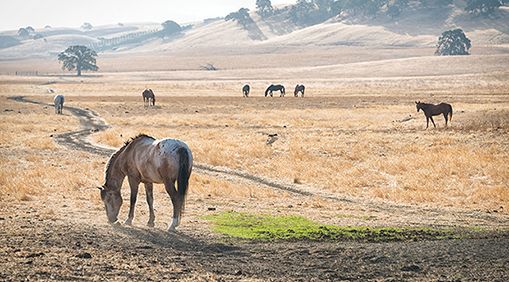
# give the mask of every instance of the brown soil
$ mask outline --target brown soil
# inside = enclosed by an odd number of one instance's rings
[[[360,242],[244,242],[232,240],[222,240],[184,226],[178,233],[169,233],[160,229],[117,227],[86,223],[72,224],[65,220],[52,221],[38,215],[37,210],[19,206],[18,210],[23,211],[14,216],[7,216],[4,208],[1,212],[1,219],[0,280],[125,280],[154,281],[181,279],[196,281],[202,280],[235,281],[244,280],[283,281],[393,280],[484,281],[507,281],[509,235],[500,234],[471,239],[407,242],[364,243]]]

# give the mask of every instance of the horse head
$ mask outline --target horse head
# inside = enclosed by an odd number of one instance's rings
[[[105,184],[101,187],[98,187],[100,191],[101,198],[105,205],[106,213],[109,223],[114,223],[118,221],[118,216],[122,202],[122,198],[120,192],[120,190],[110,189]]]
[[[418,113],[422,107],[420,100],[419,102],[415,102],[417,110]]]

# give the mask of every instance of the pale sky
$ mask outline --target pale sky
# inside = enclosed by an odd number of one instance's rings
[[[180,24],[212,17],[224,16],[243,7],[254,9],[256,0],[83,0],[79,1],[73,0],[0,0],[0,30],[16,30],[22,27],[31,26],[35,28],[42,28],[47,25],[54,27],[79,27],[85,22],[89,22],[94,26],[98,25],[134,22],[152,22],[161,23],[167,20],[174,20]],[[297,0],[272,0],[272,5],[295,3]]]

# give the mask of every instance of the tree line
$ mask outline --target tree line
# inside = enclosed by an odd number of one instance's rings
[[[368,17],[375,17],[379,15],[386,15],[394,19],[400,16],[403,12],[411,7],[432,8],[436,8],[443,9],[453,4],[453,0],[365,0],[361,1],[357,0],[298,0],[296,3],[285,10],[278,10],[273,7],[270,0],[256,0],[256,11],[262,18],[266,18],[276,15],[284,14],[296,24],[305,26],[319,23],[342,14],[354,16]],[[509,4],[509,0],[466,0],[466,4],[465,11],[474,16],[489,16],[496,12],[501,6]]]

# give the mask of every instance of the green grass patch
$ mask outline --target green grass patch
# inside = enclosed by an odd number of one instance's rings
[[[263,215],[235,212],[223,212],[203,217],[212,223],[214,231],[231,237],[244,239],[267,240],[350,240],[375,242],[396,241],[421,240],[430,239],[443,239],[456,238],[451,230],[438,230],[430,228],[417,228],[349,226],[342,226],[324,225],[296,215],[284,216]]]

